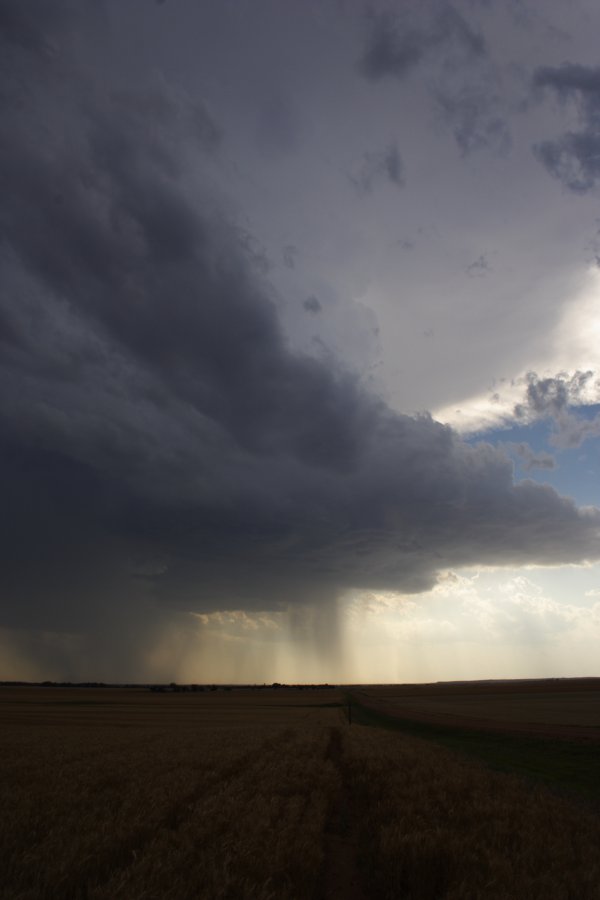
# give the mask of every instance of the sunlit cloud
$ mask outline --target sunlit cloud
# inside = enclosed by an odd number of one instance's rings
[[[567,399],[573,408],[600,403],[600,270],[597,265],[586,269],[571,296],[564,299],[564,311],[538,358],[531,358],[527,371],[503,373],[485,392],[462,400],[458,403],[435,409],[434,414],[439,421],[448,423],[462,433],[467,434],[510,425],[516,421],[515,410],[520,408],[519,424],[529,424],[539,419],[539,413],[524,402],[532,372],[538,380],[559,378],[567,385],[581,373],[589,373],[589,377],[578,385],[577,391],[571,390]]]

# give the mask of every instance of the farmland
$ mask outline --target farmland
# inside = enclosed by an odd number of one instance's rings
[[[600,678],[558,680],[450,683],[372,687],[358,690],[364,702],[373,707],[401,718],[456,727],[481,728],[505,732],[543,735],[573,739],[583,738],[600,741]]]
[[[492,771],[477,760],[405,731],[347,722],[346,694],[337,690],[235,690],[188,694],[158,694],[132,689],[21,688],[0,688],[1,818],[0,823],[0,896],[9,900],[44,898],[259,898],[419,898],[527,897],[536,898],[600,898],[600,819],[574,798],[561,797],[532,780]]]
[[[480,682],[364,687],[353,690],[355,720],[373,726],[391,728],[406,734],[423,738],[482,761],[496,770],[512,773],[541,783],[600,811],[600,679],[587,678],[537,681]]]

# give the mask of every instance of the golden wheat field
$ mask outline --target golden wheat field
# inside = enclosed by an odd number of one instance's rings
[[[576,805],[515,777],[498,774],[427,741],[377,728],[348,723],[343,694],[334,690],[238,690],[193,694],[153,694],[139,690],[32,688],[0,688],[1,817],[0,822],[0,896],[9,900],[88,898],[96,900],[156,900],[185,898],[279,900],[335,898],[535,898],[555,900],[600,898],[600,819]]]

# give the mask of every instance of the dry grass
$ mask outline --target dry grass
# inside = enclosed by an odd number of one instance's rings
[[[312,897],[322,862],[322,836],[331,786],[338,774],[323,761],[329,733],[319,724],[334,721],[339,709],[275,705],[272,697],[154,697],[134,693],[128,700],[124,693],[104,704],[95,696],[73,692],[48,694],[47,706],[37,695],[19,725],[20,704],[7,710],[13,728],[4,730],[0,746],[3,760],[2,808],[12,812],[0,822],[0,863],[5,897],[16,898],[251,897]],[[36,707],[39,721],[34,725],[32,714]]]
[[[480,728],[559,737],[600,741],[600,679],[579,679],[475,683],[381,686],[361,689],[359,693],[361,702],[375,710],[401,718],[450,726]]]
[[[600,897],[600,861],[597,848],[600,837],[600,821],[546,792],[530,788],[516,778],[494,774],[427,742],[360,726],[353,728],[346,761],[346,779],[352,790],[355,818],[358,824],[357,840],[363,864],[371,872],[373,896],[384,898],[449,898],[539,898],[544,900]]]
[[[339,870],[354,866],[363,884],[354,896],[422,898],[600,898],[600,822],[577,808],[511,778],[490,773],[426,742],[372,728],[348,727],[339,708],[322,705],[342,700],[332,692],[236,692],[178,697],[118,692],[0,692],[1,809],[0,830],[0,896],[9,900],[92,898],[99,900],[158,900],[164,898],[243,898],[297,900],[338,896],[351,900]]]

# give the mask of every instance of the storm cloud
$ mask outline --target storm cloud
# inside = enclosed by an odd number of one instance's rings
[[[292,351],[279,319],[276,290],[254,258],[246,237],[211,181],[212,168],[224,164],[227,132],[204,104],[179,95],[164,80],[142,87],[96,77],[86,58],[76,5],[24,4],[2,0],[0,14],[3,65],[17,75],[2,88],[0,135],[1,240],[0,359],[2,530],[2,624],[12,627],[101,632],[106,623],[134,622],[140,647],[171,612],[282,608],[295,603],[327,604],[342,591],[357,587],[420,591],[434,585],[438,572],[452,565],[578,562],[599,557],[600,513],[580,508],[545,485],[514,481],[511,460],[488,444],[471,446],[426,414],[411,417],[395,411],[334,355],[318,358]],[[401,76],[428,47],[443,40],[441,31],[403,41],[390,17],[376,18],[364,65],[368,77]],[[448,7],[449,35],[471,53],[482,53],[481,39]],[[393,145],[377,166],[389,180],[401,184],[401,161]],[[155,612],[143,622],[148,597]]]
[[[383,151],[375,152],[368,152],[364,154],[356,174],[351,176],[351,180],[358,190],[362,192],[371,192],[378,182],[391,184],[401,188],[404,184],[404,165],[396,142],[392,141]]]
[[[500,74],[488,53],[485,37],[477,26],[472,25],[456,7],[447,3],[405,7],[400,13],[389,9],[368,14],[364,51],[359,63],[359,71],[366,80],[377,83],[390,78],[402,82],[418,70],[419,79],[425,87],[438,118],[450,131],[462,157],[484,149],[503,155],[510,151],[511,139],[504,102],[499,94]]]
[[[485,51],[485,42],[483,36],[471,27],[459,11],[450,4],[443,4],[435,10],[427,8],[419,14],[414,10],[404,9],[401,14],[388,10],[370,12],[368,18],[368,31],[366,45],[358,67],[365,78],[375,81],[390,77],[402,80],[408,76],[429,54],[442,48],[450,55],[454,49],[468,58],[481,56]]]
[[[600,68],[588,67],[578,64],[566,63],[558,67],[539,67],[534,74],[533,83],[537,90],[549,90],[564,104],[571,102],[574,106],[581,126],[579,130],[569,130],[556,139],[544,140],[534,146],[535,155],[551,174],[573,192],[584,193],[595,187],[600,177]]]
[[[480,84],[476,86],[472,85],[462,86],[455,90],[441,89],[437,92],[437,102],[442,118],[450,129],[462,156],[465,157],[474,152],[487,149],[503,154],[507,153],[511,144],[510,132],[506,119],[502,114],[498,98],[488,86]]]

